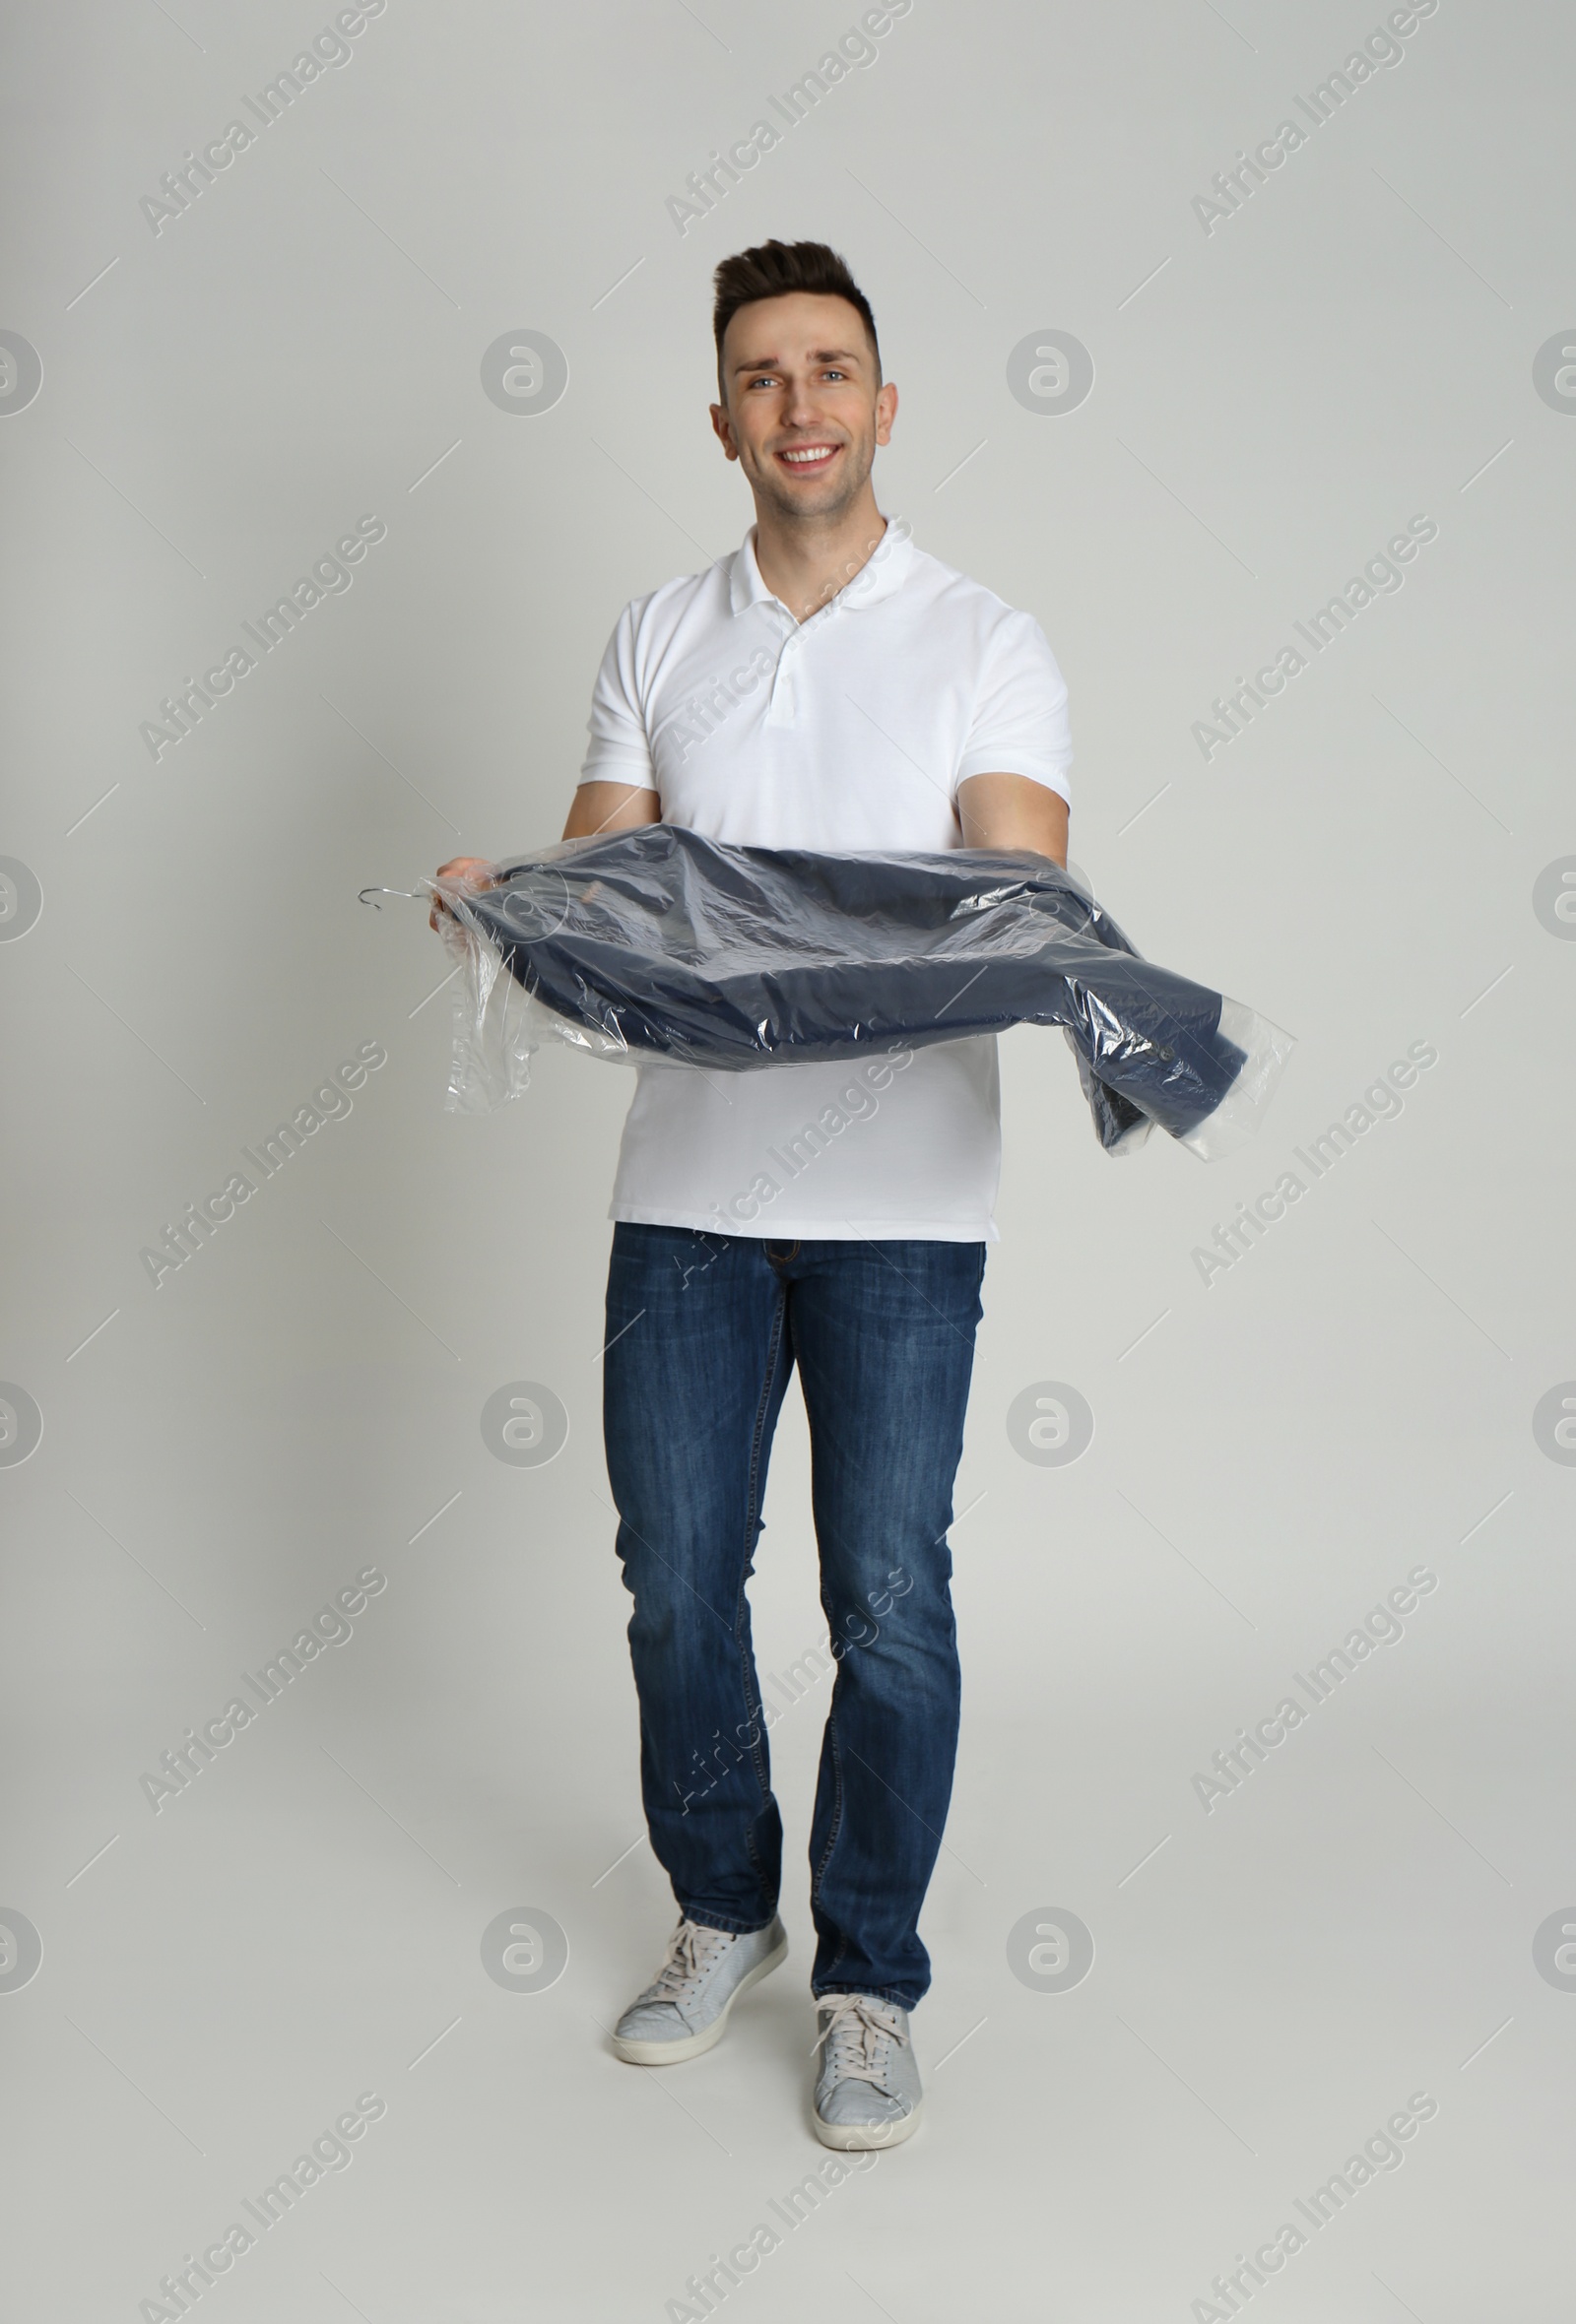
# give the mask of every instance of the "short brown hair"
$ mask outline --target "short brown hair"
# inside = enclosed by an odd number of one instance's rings
[[[727,326],[739,309],[748,304],[795,292],[836,296],[848,301],[862,317],[875,357],[878,385],[881,380],[881,359],[873,310],[841,255],[823,243],[805,241],[790,243],[772,239],[721,261],[715,270],[714,334],[717,352],[719,394],[727,401],[721,354]]]

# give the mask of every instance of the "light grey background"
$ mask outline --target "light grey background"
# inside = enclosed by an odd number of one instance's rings
[[[635,1721],[598,1423],[601,1290],[624,1074],[558,1052],[505,1116],[446,1117],[444,962],[415,904],[358,905],[357,889],[558,836],[598,656],[623,602],[735,546],[751,510],[710,437],[709,268],[765,234],[830,238],[870,291],[902,409],[876,484],[925,546],[1039,617],[1070,679],[1078,753],[1073,854],[1146,951],[1261,1008],[1300,1042],[1257,1143],[1208,1168],[1161,1138],[1120,1164],[1097,1149],[1063,1044],[1023,1030],[1003,1041],[1007,1153],[954,1532],[966,1712],[954,1806],[924,1922],[937,1981],[915,2022],[931,2113],[917,2142],[841,2187],[728,2299],[755,2319],[1181,2318],[1416,2092],[1437,2115],[1255,2299],[1285,2320],[1564,2316],[1575,1999],[1534,1967],[1534,1931],[1576,1900],[1569,1753],[1572,1471],[1534,1441],[1534,1407],[1576,1371],[1571,1319],[1569,1023],[1576,952],[1533,912],[1538,874],[1576,850],[1568,748],[1573,417],[1535,391],[1538,350],[1576,328],[1567,10],[1448,0],[1239,211],[1206,234],[1191,204],[1385,19],[1379,6],[1151,0],[1121,8],[922,1],[713,214],[681,235],[664,204],[859,16],[712,0],[564,8],[390,4],[333,70],[157,236],[138,204],[332,19],[323,7],[131,0],[33,10],[16,34],[4,148],[14,259],[0,321],[42,356],[41,392],[4,419],[7,798],[0,842],[40,883],[42,916],[0,955],[7,1018],[8,1291],[0,1372],[37,1401],[42,1442],[0,1479],[6,1541],[7,1845],[0,1905],[41,1934],[38,1973],[4,1994],[7,2314],[130,2320],[364,2091],[387,2113],[201,2302],[215,2317],[488,2324],[550,2313],[653,2324],[810,2169],[805,1840],[824,1683],[775,1728],[794,1956],[707,2059],[664,2077],[616,2064],[600,2032],[653,1969],[672,1906],[640,1833]],[[389,530],[334,599],[156,765],[137,730],[367,511]],[[190,1263],[153,1288],[138,1253],[363,1041],[389,1063]],[[1189,730],[1417,513],[1439,527],[1405,578],[1208,764]],[[1439,1587],[1238,1792],[1205,1813],[1192,1778],[1419,1562]],[[1246,1258],[1206,1286],[1191,1254],[1415,1040],[1440,1062]],[[389,1582],[330,1651],[157,1815],[139,1779],[368,1564]],[[798,1395],[779,1434],[755,1601],[762,1671],[782,1671],[820,1638]],[[484,351],[527,328],[564,351],[568,389],[548,413],[505,413],[482,392]],[[1088,348],[1095,385],[1076,412],[1034,415],[1008,391],[1011,351],[1052,328]],[[551,1388],[570,1426],[551,1463],[506,1465],[482,1441],[486,1399],[518,1381]],[[568,1966],[546,1990],[512,1991],[483,1963],[483,1931],[525,1904],[560,1925]],[[1075,1385],[1096,1425],[1071,1465],[1020,1458],[1005,1415],[1039,1381]],[[1093,1968],[1066,1992],[1025,1984],[1008,1940],[1052,1905],[1092,1932]]]

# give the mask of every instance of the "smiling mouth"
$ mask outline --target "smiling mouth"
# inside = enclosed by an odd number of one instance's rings
[[[781,450],[776,455],[776,459],[795,473],[814,474],[822,471],[836,455],[840,447],[828,443]]]

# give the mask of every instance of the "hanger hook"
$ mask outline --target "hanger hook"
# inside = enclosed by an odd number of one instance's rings
[[[413,900],[427,900],[426,894],[421,891],[404,891],[382,886],[367,886],[359,892],[359,901],[365,903],[370,902],[373,909],[381,909],[375,899],[381,895],[391,895]]]

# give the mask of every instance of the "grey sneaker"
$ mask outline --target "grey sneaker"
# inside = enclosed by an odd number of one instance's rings
[[[776,1916],[765,1929],[742,1935],[712,1929],[682,1917],[659,1974],[620,2018],[612,2042],[621,2059],[644,2065],[662,2065],[701,2054],[721,2039],[734,2000],[784,1961],[788,1948],[786,1930]]]
[[[824,2146],[842,2150],[880,2148],[902,2143],[917,2129],[924,2097],[909,2032],[907,2011],[868,1994],[838,1993],[818,2001],[819,2035],[816,2047],[823,2049],[814,2097],[815,2132]]]

